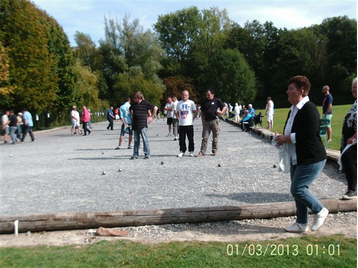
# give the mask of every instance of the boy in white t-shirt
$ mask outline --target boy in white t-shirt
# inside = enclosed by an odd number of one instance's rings
[[[177,105],[176,111],[176,115],[179,120],[179,138],[180,152],[177,157],[181,157],[186,153],[187,148],[185,140],[187,135],[189,142],[189,148],[190,156],[194,156],[194,133],[193,122],[197,115],[197,111],[195,103],[191,100],[189,100],[189,93],[186,89],[182,93],[182,99]]]

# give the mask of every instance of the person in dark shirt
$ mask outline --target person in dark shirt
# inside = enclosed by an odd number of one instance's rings
[[[327,85],[323,87],[322,92],[325,96],[323,100],[322,107],[323,111],[322,109],[323,114],[322,115],[322,119],[327,119],[330,121],[328,125],[327,132],[327,141],[330,142],[332,141],[332,131],[331,124],[332,118],[333,112],[332,114],[333,97],[330,93],[330,89],[328,85]]]
[[[113,129],[114,118],[113,107],[112,105],[108,110],[107,108],[107,120],[109,121],[109,125],[107,126],[107,130],[111,129],[112,131]]]
[[[220,121],[219,116],[222,116],[226,112],[226,107],[224,103],[219,99],[214,96],[214,91],[209,88],[206,92],[206,99],[201,105],[201,117],[203,126],[201,147],[200,151],[197,155],[197,157],[201,157],[205,155],[207,148],[207,142],[211,132],[213,133],[212,150],[212,155],[215,156],[217,155],[218,145],[218,137],[220,130]]]
[[[309,191],[309,187],[322,171],[326,162],[326,151],[322,143],[320,136],[320,122],[318,110],[314,104],[310,101],[308,96],[311,86],[310,82],[306,76],[294,76],[289,79],[287,93],[289,102],[292,104],[288,114],[284,129],[284,135],[280,135],[276,136],[275,140],[285,151],[287,160],[284,169],[290,172],[291,182],[291,193],[295,200],[296,208],[296,221],[293,225],[283,228],[288,232],[304,232],[308,231],[308,217],[310,209],[314,215],[314,221],[311,230],[314,231],[320,228],[323,224],[329,212],[313,193]]]
[[[134,142],[133,155],[130,159],[137,159],[139,156],[140,136],[143,142],[144,159],[149,159],[150,155],[150,150],[147,133],[148,129],[148,123],[151,123],[153,120],[153,116],[158,112],[158,107],[145,100],[143,94],[139,91],[134,94],[134,103],[130,106],[129,110],[132,116],[132,126],[134,138]]]
[[[10,110],[9,123],[10,131],[10,135],[12,140],[12,144],[16,144],[17,140],[17,138],[15,134],[15,131],[17,131],[17,116],[15,115],[13,110]]]
[[[343,200],[356,199],[357,197],[357,99],[357,78],[355,78],[352,83],[351,91],[355,101],[351,108],[345,116],[342,128],[341,149],[341,163],[340,170],[342,168],[347,180],[348,191],[342,197]]]

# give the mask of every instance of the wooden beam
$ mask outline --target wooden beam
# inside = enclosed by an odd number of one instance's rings
[[[14,233],[14,222],[18,219],[18,232],[30,232],[83,229],[105,227],[118,227],[148,225],[165,224],[190,223],[207,222],[248,219],[257,218],[269,218],[291,216],[295,215],[295,202],[279,202],[277,203],[247,204],[236,206],[220,206],[212,207],[182,208],[155,210],[120,211],[102,212],[77,212],[46,214],[41,214],[17,216],[4,216],[0,217],[0,234]],[[328,210],[332,213],[352,211],[357,211],[357,200],[351,200],[325,199],[321,201]]]

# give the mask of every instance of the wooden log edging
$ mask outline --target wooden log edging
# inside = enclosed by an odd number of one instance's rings
[[[210,207],[188,208],[181,208],[153,210],[120,211],[83,213],[77,212],[47,214],[43,214],[16,216],[4,216],[0,217],[0,234],[5,234],[14,233],[14,222],[18,219],[18,232],[34,232],[83,229],[105,227],[119,227],[166,224],[191,223],[249,219],[256,218],[270,218],[291,216],[295,215],[295,202],[279,202],[277,203],[248,204],[237,206],[222,206]],[[357,200],[351,200],[325,199],[321,201],[328,210],[332,213],[353,211],[357,211]]]

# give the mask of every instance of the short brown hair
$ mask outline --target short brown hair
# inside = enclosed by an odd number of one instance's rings
[[[298,88],[303,89],[303,96],[308,96],[308,94],[310,90],[311,86],[310,82],[307,77],[299,75],[291,77],[288,81],[288,85],[291,85],[289,84],[294,83]]]

